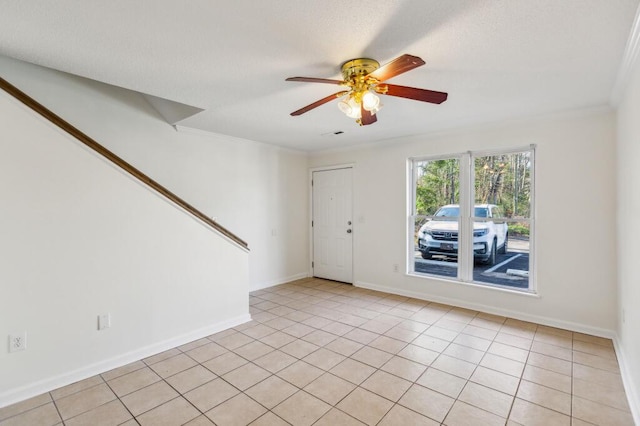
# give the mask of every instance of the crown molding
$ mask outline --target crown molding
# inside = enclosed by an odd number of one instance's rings
[[[625,49],[622,61],[618,72],[617,79],[613,88],[610,100],[612,106],[617,107],[623,98],[624,92],[629,82],[632,71],[640,55],[640,5],[637,10],[631,30]]]

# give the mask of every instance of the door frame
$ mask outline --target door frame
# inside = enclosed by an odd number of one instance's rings
[[[313,264],[314,258],[314,238],[312,222],[313,220],[313,188],[312,181],[314,172],[327,171],[351,168],[353,173],[356,169],[356,163],[342,163],[340,164],[314,167],[309,169],[308,179],[309,197],[308,203],[309,215],[308,219],[309,245],[308,276],[313,278],[314,274]],[[355,282],[354,254],[355,242],[357,235],[357,230],[354,230],[352,238],[352,282],[352,286]],[[353,183],[355,179],[352,179],[352,211],[355,218],[355,205],[354,201],[355,197],[355,192]],[[354,220],[351,221],[355,224]],[[352,176],[355,176],[355,172]]]

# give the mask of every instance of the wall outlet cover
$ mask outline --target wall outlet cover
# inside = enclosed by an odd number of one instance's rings
[[[110,315],[109,313],[105,314],[102,314],[98,316],[98,330],[103,330],[110,327],[111,326]]]
[[[27,342],[26,337],[26,332],[22,332],[20,333],[16,333],[9,335],[9,352],[13,352],[22,351],[26,349]]]

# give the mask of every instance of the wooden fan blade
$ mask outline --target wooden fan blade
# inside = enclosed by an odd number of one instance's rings
[[[362,126],[372,124],[376,122],[377,120],[376,115],[367,110],[361,104],[361,117],[360,122]]]
[[[440,104],[446,100],[447,101],[448,93],[429,90],[403,86],[388,84],[381,84],[375,87],[375,92],[382,94],[416,100],[431,103]]]
[[[425,63],[420,57],[405,54],[380,67],[369,75],[379,81],[383,81],[416,68],[425,64]]]
[[[335,84],[339,85],[345,83],[344,81],[340,80],[327,79],[321,78],[299,77],[291,77],[284,80],[287,81],[310,82],[315,83],[322,83]]]
[[[334,94],[328,96],[315,102],[300,109],[291,113],[290,116],[298,116],[307,112],[324,104],[333,100],[341,97],[350,92],[348,91],[341,91]]]

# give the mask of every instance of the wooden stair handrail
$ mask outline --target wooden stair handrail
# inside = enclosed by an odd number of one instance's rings
[[[0,88],[9,94],[32,110],[46,119],[91,149],[135,178],[151,188],[198,219],[244,248],[248,250],[248,244],[243,240],[195,208],[124,160],[66,121],[1,77],[0,78]]]

